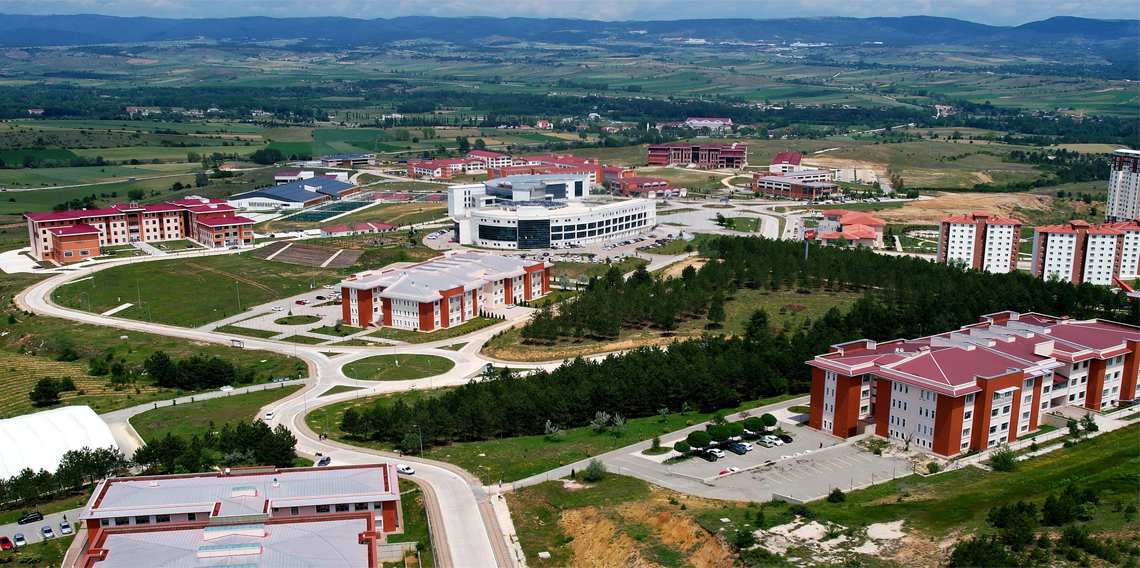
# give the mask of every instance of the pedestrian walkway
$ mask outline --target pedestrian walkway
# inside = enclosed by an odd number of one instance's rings
[[[168,253],[162,251],[150,244],[143,241],[135,241],[131,243],[136,249],[138,249],[151,256],[164,256]]]

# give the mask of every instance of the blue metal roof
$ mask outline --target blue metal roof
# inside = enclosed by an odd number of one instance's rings
[[[340,192],[357,186],[356,185],[327,178],[313,178],[265,188],[232,196],[227,200],[236,200],[259,197],[289,202],[306,202],[322,196],[340,197]]]
[[[333,160],[356,159],[366,159],[371,155],[357,154],[341,154],[339,155],[329,155],[323,156],[322,160]]]

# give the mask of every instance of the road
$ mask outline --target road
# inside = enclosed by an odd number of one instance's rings
[[[460,351],[439,349],[462,339],[387,348],[311,346],[241,337],[246,347],[299,357],[308,363],[310,378],[306,387],[293,396],[270,405],[279,413],[272,422],[286,424],[298,438],[297,450],[303,454],[324,453],[340,464],[389,462],[392,456],[353,447],[339,447],[317,439],[317,435],[300,423],[306,410],[354,397],[432,387],[461,385],[482,369],[486,361],[478,356],[478,350],[486,339],[515,322],[505,322],[482,331]],[[440,566],[496,566],[507,568],[515,565],[510,554],[506,552],[501,531],[493,515],[483,514],[488,499],[477,479],[463,475],[454,466],[427,461],[417,461],[417,478],[430,485],[436,501],[430,515],[441,522],[432,528],[446,544]],[[76,270],[61,273],[27,288],[17,296],[16,302],[23,309],[41,315],[63,318],[79,322],[228,345],[233,336],[200,329],[190,329],[113,317],[63,308],[51,302],[51,292],[59,285],[90,274],[90,270]],[[455,360],[455,367],[446,373],[428,379],[382,382],[358,381],[346,377],[340,369],[344,364],[373,355],[391,353],[395,348],[400,353],[429,353]],[[129,417],[154,408],[154,403],[109,413],[105,418],[125,452],[132,452],[142,443],[129,425]],[[317,395],[339,385],[360,385],[363,390],[336,394],[316,400]],[[125,260],[91,267],[96,271],[129,262]],[[194,399],[224,396],[220,393],[204,393]],[[325,353],[340,353],[333,362]],[[182,397],[179,402],[188,402],[190,397]],[[136,262],[152,259],[131,259]]]

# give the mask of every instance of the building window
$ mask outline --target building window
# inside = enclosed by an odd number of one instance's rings
[[[116,517],[114,521],[115,521],[115,526],[122,526],[129,525],[130,521],[129,517]]]
[[[171,520],[170,515],[163,514],[161,515],[155,515],[155,523],[169,523]]]
[[[328,505],[316,505],[315,510],[316,513],[326,513],[330,512],[330,506]]]
[[[355,503],[353,506],[353,510],[356,511],[364,511],[368,510],[368,503]]]
[[[290,515],[294,516],[299,515],[299,508],[297,507],[290,507]]]
[[[110,519],[106,518],[102,518],[101,520],[100,518],[100,526],[105,527],[110,525]]]
[[[135,524],[141,525],[142,524],[149,524],[150,520],[150,516],[136,516],[135,519]]]
[[[972,411],[965,411],[963,416],[963,420],[970,420],[972,417]]]
[[[347,504],[336,504],[335,507],[335,511],[338,512],[348,512],[349,510],[349,505]]]
[[[196,513],[187,513],[187,520],[188,522],[192,522],[196,521]]]

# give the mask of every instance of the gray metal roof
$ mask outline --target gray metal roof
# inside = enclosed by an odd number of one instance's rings
[[[317,522],[277,523],[270,526],[263,537],[234,535],[203,541],[203,528],[109,534],[102,548],[109,550],[105,560],[97,563],[100,568],[138,568],[142,566],[158,568],[190,568],[227,567],[251,565],[266,568],[366,568],[368,564],[368,545],[358,543],[358,535],[368,529],[365,519],[348,519]],[[232,549],[236,554],[199,557],[199,548],[244,544],[261,546],[261,552],[250,554],[240,546]],[[205,552],[216,555],[221,549],[212,548]]]
[[[433,259],[423,264],[402,269],[395,269],[376,274],[366,274],[354,281],[343,281],[340,286],[362,290],[366,290],[383,287],[380,297],[426,302],[442,298],[439,292],[461,287],[466,291],[505,278],[515,278],[525,274],[525,267],[544,264],[544,261],[528,260],[479,252],[466,252]]]

